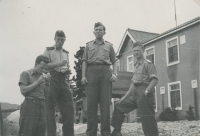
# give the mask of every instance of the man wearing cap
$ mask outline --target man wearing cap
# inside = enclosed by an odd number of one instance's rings
[[[46,68],[48,63],[49,63],[49,59],[46,57],[41,55],[36,58],[36,59],[34,68],[24,71],[21,73],[19,82],[20,90],[22,94],[25,98],[24,102],[21,104],[20,115],[19,126],[20,124],[19,131],[19,136],[45,136],[46,121],[45,112],[45,92],[49,90],[49,85],[50,75],[43,75],[44,72],[46,72]]]
[[[104,41],[103,37],[105,34],[106,27],[101,23],[99,22],[94,24],[94,28],[94,32],[93,32],[96,38],[96,39],[92,41],[87,43],[86,46],[83,57],[82,72],[82,83],[85,84],[86,93],[87,101],[87,126],[86,135],[89,136],[96,136],[97,134],[97,130],[98,124],[97,119],[97,115],[98,103],[100,106],[101,120],[101,135],[104,136],[109,136],[110,134],[110,110],[111,88],[111,83],[116,80],[117,76],[116,59],[115,52],[112,44],[106,41]],[[111,71],[110,66],[113,65],[113,71]]]
[[[49,113],[48,115],[47,126],[47,135],[50,136],[56,136],[56,132],[55,113],[55,105],[57,105],[58,104],[60,111],[62,115],[63,125],[62,129],[63,133],[63,136],[74,136],[74,109],[73,105],[72,92],[71,94],[69,83],[66,82],[66,75],[70,72],[69,67],[69,62],[68,51],[64,50],[62,46],[64,45],[65,39],[66,38],[64,33],[62,30],[58,30],[57,32],[56,30],[54,41],[55,39],[55,45],[51,47],[47,47],[43,55],[49,58],[50,62],[47,66],[48,70],[50,71],[51,77],[50,87],[50,91],[48,99],[48,104],[47,108]]]
[[[145,136],[158,136],[158,132],[157,125],[155,118],[155,95],[154,88],[158,82],[158,79],[156,69],[153,63],[148,60],[145,59],[143,55],[144,49],[143,45],[141,43],[137,42],[133,44],[133,54],[137,61],[134,66],[135,70],[133,75],[132,82],[128,91],[115,106],[111,124],[114,128],[113,132],[112,132],[111,136],[122,136],[121,132],[121,128],[123,121],[125,117],[124,113],[128,113],[133,110],[138,108],[139,117],[141,118],[142,125]]]

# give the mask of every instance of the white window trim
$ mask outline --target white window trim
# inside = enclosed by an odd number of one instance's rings
[[[153,45],[152,47],[146,48],[145,51],[145,57],[146,59],[147,52],[148,50],[153,49],[154,55],[154,66],[155,64],[155,47]]]
[[[119,72],[120,70],[120,60],[117,60],[117,61],[119,65]],[[117,67],[118,67],[118,66],[117,65]]]
[[[127,56],[127,72],[133,72],[134,68],[134,60],[133,55],[129,55],[131,56]],[[133,70],[129,70],[129,66],[128,59],[132,57],[133,59]]]
[[[155,100],[156,106],[155,104],[156,108],[155,106],[155,111],[156,113],[158,109],[157,104],[157,88],[155,86]]]
[[[178,81],[174,82],[168,83],[168,105],[171,109],[171,97],[170,93],[171,91],[171,87],[170,86],[174,84],[179,84],[180,90],[180,102],[181,106],[180,107],[176,107],[176,110],[182,110],[182,94],[181,85],[181,81]]]
[[[179,45],[179,41],[178,36],[173,38],[172,38],[166,41],[166,57],[167,66],[170,66],[180,63],[180,58]],[[169,62],[168,48],[168,44],[167,44],[170,40],[171,41],[175,39],[177,39],[177,45],[178,57],[178,61],[173,62],[169,63],[168,60]]]

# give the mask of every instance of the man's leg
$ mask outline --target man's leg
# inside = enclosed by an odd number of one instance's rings
[[[97,134],[97,127],[98,125],[97,118],[98,100],[98,74],[99,74],[98,70],[98,66],[90,66],[87,68],[86,77],[88,82],[85,87],[86,96],[87,100],[87,126],[86,135],[89,136],[96,136]]]
[[[155,110],[154,112],[155,104],[155,98],[153,90],[148,96],[142,95],[140,99],[138,101],[139,117],[140,115],[143,129],[145,136],[158,136],[157,121],[156,123],[155,116]]]
[[[99,99],[100,105],[101,121],[101,135],[104,136],[109,136],[110,134],[110,110],[111,96],[110,94],[111,90],[111,80],[110,82],[111,75],[111,71],[109,66],[100,66],[98,67],[102,70],[100,71],[101,77],[99,83]]]
[[[20,110],[20,118],[19,122],[20,126],[19,131],[19,136],[35,136],[35,133],[37,129],[36,129],[38,124],[40,109],[38,105],[33,101],[35,100],[31,100],[27,99],[29,100],[25,100]]]
[[[59,96],[58,100],[60,111],[62,115],[63,127],[62,126],[63,136],[74,136],[74,108],[73,103],[72,92],[70,90],[69,84],[64,80],[62,80],[62,85],[61,85],[62,87],[61,92]]]
[[[137,109],[137,104],[135,100],[134,100],[132,95],[128,97],[120,103],[117,102],[115,105],[114,109],[113,118],[112,116],[111,126],[113,126],[115,130],[119,131],[119,132],[121,131],[121,127],[125,117],[125,115],[123,114],[128,113],[133,110],[136,109]]]
[[[59,75],[55,74],[56,73],[51,73],[51,77],[50,88],[49,97],[46,98],[46,108],[47,124],[47,135],[50,136],[56,136],[56,130],[55,113],[55,106],[58,102],[57,101],[58,96],[60,92],[60,87],[61,89],[60,84],[61,84],[60,81]]]

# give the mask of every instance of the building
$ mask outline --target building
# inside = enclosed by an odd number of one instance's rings
[[[199,119],[200,113],[200,107],[199,109],[200,101],[199,102],[200,94],[199,92],[200,80],[200,29],[200,16],[185,23],[160,34],[146,32],[137,30],[127,29],[120,45],[117,52],[117,55],[119,59],[117,62],[118,69],[120,74],[119,78],[117,82],[113,84],[113,103],[116,98],[120,98],[127,92],[127,88],[122,85],[120,88],[120,80],[126,81],[125,80],[130,79],[130,75],[134,70],[134,66],[135,60],[133,56],[132,47],[133,42],[142,42],[145,48],[145,57],[154,63],[157,69],[159,81],[155,88],[156,104],[156,119],[158,119],[159,114],[167,107],[171,107],[179,110],[179,119],[185,119],[186,112],[184,112],[188,110],[189,105],[195,107],[195,111],[196,119]],[[137,111],[131,112],[128,116],[129,118],[129,122],[133,122],[135,117],[137,116]],[[131,85],[129,83],[128,87]],[[126,76],[128,72],[128,76]]]

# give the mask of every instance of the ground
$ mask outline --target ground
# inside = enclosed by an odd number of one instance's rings
[[[200,136],[200,120],[198,121],[189,121],[183,120],[185,121],[167,122],[158,122],[159,134],[159,136]],[[4,128],[5,136],[17,136],[17,134],[19,127],[19,111],[16,111],[14,112],[4,120]],[[124,123],[122,127],[122,132],[123,136],[144,136],[142,129],[141,123]],[[75,124],[74,126],[75,132],[75,136],[85,136],[86,124]],[[57,124],[57,136],[61,136],[62,130],[61,132],[62,124]],[[100,136],[99,130],[98,132],[98,136]]]

